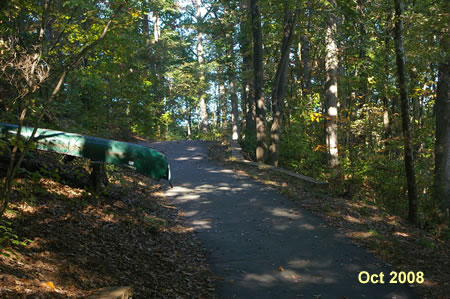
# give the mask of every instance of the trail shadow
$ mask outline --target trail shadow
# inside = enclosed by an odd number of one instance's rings
[[[361,270],[376,273],[384,272],[385,276],[389,277],[390,270],[365,250],[351,244],[345,236],[327,225],[320,219],[289,201],[272,188],[240,175],[212,161],[208,161],[204,143],[192,142],[169,142],[151,145],[161,150],[165,150],[170,159],[174,175],[174,188],[165,190],[167,197],[183,210],[185,219],[194,229],[204,244],[211,252],[210,259],[213,269],[221,279],[219,283],[219,295],[224,298],[238,297],[243,298],[295,298],[299,296],[321,296],[325,298],[349,297],[388,298],[418,298],[408,287],[389,284],[363,284],[358,281],[358,275]]]

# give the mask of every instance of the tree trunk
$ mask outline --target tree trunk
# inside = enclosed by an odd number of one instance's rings
[[[153,12],[153,16],[154,30],[153,35],[154,33],[154,41],[155,43],[159,42],[160,34],[160,26],[161,26],[160,22],[160,18],[158,13],[157,12]]]
[[[284,102],[284,99],[286,92],[287,74],[289,63],[290,45],[298,14],[298,10],[295,11],[294,15],[290,15],[286,6],[285,11],[285,16],[284,33],[282,42],[281,55],[275,76],[271,99],[272,97],[273,120],[271,128],[271,144],[269,150],[269,164],[276,166],[278,166],[280,151],[279,153],[280,138],[282,126]]]
[[[236,80],[234,75],[233,73],[230,79],[230,96],[232,111],[232,140],[238,140],[239,138],[239,117],[238,104],[238,100],[236,86]]]
[[[196,7],[197,33],[197,57],[200,70],[200,84],[204,83],[205,79],[203,67],[204,62],[203,53],[203,34],[200,27],[202,22],[201,7],[201,0],[196,0]],[[200,127],[204,137],[206,137],[207,131],[207,107],[205,93],[202,89],[199,94],[200,106],[200,114],[201,120]]]
[[[191,139],[192,131],[192,127],[191,112],[191,108],[189,103],[188,102],[187,117],[187,136],[189,140]]]
[[[221,128],[224,129],[227,127],[228,105],[228,101],[227,94],[228,92],[224,82],[222,81],[220,86],[218,87],[222,89],[221,94],[223,95],[222,99],[221,111],[222,109],[221,116]]]
[[[306,1],[306,5],[305,10],[304,17],[307,23],[306,26],[305,33],[301,35],[300,40],[301,44],[300,51],[302,66],[302,95],[304,98],[308,98],[308,103],[312,104],[311,90],[312,86],[311,77],[311,68],[310,49],[311,45],[308,36],[310,32],[311,28],[311,16],[310,1]]]
[[[146,41],[146,45],[149,46],[151,41],[150,42],[149,33],[149,17],[148,19],[149,14],[148,12],[144,14],[143,23],[142,31]]]
[[[226,55],[229,60],[227,74],[228,78],[230,95],[231,107],[231,118],[232,136],[232,140],[238,141],[239,137],[240,130],[239,129],[239,117],[238,100],[237,91],[236,76],[237,72],[236,71],[237,67],[234,62],[236,60],[235,55],[233,49],[235,45],[231,30],[230,30],[225,33],[226,51]],[[225,14],[230,14],[230,8],[225,6]]]
[[[153,52],[150,58],[150,62],[152,65],[152,70],[155,76],[156,80],[153,81],[152,87],[154,91],[156,99],[161,100],[165,98],[164,78],[163,61],[163,57],[160,51],[162,50],[160,42],[160,36],[161,24],[160,17],[157,11],[153,11],[152,22],[153,20],[153,38],[154,36],[153,45],[149,50]],[[158,107],[155,112],[154,111],[156,119],[160,119],[163,113],[161,107]],[[159,132],[164,132],[166,124],[163,122],[159,122],[158,127]],[[150,131],[149,135],[153,134]]]
[[[222,70],[219,69],[218,72],[218,96],[217,117],[217,124],[222,128],[223,128],[223,124],[222,117],[223,117],[222,112],[222,107],[224,104],[226,100],[225,95],[225,90],[222,73]]]
[[[242,96],[241,100],[245,106],[244,112],[245,118],[245,132],[247,138],[251,135],[256,136],[256,125],[255,121],[256,117],[256,108],[253,87],[252,61],[251,34],[249,23],[251,16],[248,9],[247,0],[241,0],[240,3],[241,16],[240,25],[240,31],[239,40],[241,45],[240,50],[243,61],[242,66],[242,93],[241,91]]]
[[[384,67],[385,73],[383,87],[383,118],[384,138],[385,140],[384,145],[387,145],[389,141],[388,141],[391,136],[391,124],[390,117],[388,91],[389,69],[389,49],[390,51],[389,43],[391,36],[389,28],[391,23],[391,12],[390,14],[391,9],[389,7],[388,12],[386,15],[384,45],[385,50],[384,63]],[[386,0],[387,4],[389,5],[389,0]]]
[[[403,44],[403,0],[395,0],[395,26],[394,33],[397,71],[401,104],[402,124],[402,128],[404,144],[405,164],[408,191],[409,209],[409,213],[408,217],[411,222],[416,223],[418,222],[418,209],[417,190],[413,156],[410,119],[409,115],[410,113],[408,90],[408,85],[405,66],[405,56]]]
[[[100,162],[92,162],[91,160],[91,173],[88,180],[88,187],[95,193],[99,193],[104,190],[108,183],[108,180],[106,174],[104,163]]]
[[[367,38],[366,25],[365,27],[366,18],[364,8],[364,0],[357,0],[357,10],[359,14],[359,25],[358,23],[360,33],[359,44],[359,58],[361,62],[359,69],[359,92],[360,108],[366,103],[366,99],[368,92],[368,77],[366,61],[367,48],[367,44],[366,40]]]
[[[262,33],[259,5],[258,0],[250,0],[251,7],[253,42],[254,86],[256,109],[256,133],[257,137],[256,148],[256,158],[258,162],[263,163],[265,162],[267,154],[266,133],[266,120],[265,111],[264,88],[263,63]]]
[[[336,40],[337,30],[337,19],[334,11],[336,8],[336,4],[335,0],[328,0],[332,6],[332,11],[328,14],[326,37],[325,43],[326,45],[326,62],[325,60],[326,68],[326,100],[327,112],[326,135],[326,141],[329,153],[329,163],[332,168],[336,168],[338,165],[338,140],[337,117],[337,93],[338,89],[337,82],[338,58],[338,52]]]
[[[310,58],[309,51],[310,45],[308,37],[306,35],[302,35],[300,39],[301,39],[301,49],[302,71],[302,85],[303,89],[302,93],[304,97],[308,97],[310,95],[311,91],[311,73]]]
[[[444,55],[445,59],[439,63],[439,75],[435,108],[436,125],[435,162],[434,195],[436,202],[441,204],[442,209],[447,212],[447,218],[450,207],[450,103],[449,96],[450,72],[448,51],[449,49],[449,40],[448,35],[444,35],[441,40],[441,50]]]

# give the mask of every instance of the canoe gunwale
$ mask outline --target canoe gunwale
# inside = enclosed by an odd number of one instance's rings
[[[164,179],[168,180],[171,185],[171,174],[170,167],[164,154],[152,148],[141,145],[126,142],[118,141],[72,133],[39,128],[33,141],[36,145],[36,149],[41,150],[59,153],[64,155],[87,158],[95,162],[109,163],[133,169],[137,172],[157,180]],[[18,126],[12,124],[0,123],[0,137],[5,138],[9,135],[16,135]],[[29,138],[34,128],[22,126],[21,136],[25,138]]]

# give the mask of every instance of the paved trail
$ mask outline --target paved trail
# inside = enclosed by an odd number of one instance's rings
[[[207,159],[207,143],[198,141],[152,143],[148,145],[163,152],[168,156],[174,179],[174,188],[166,191],[168,198],[184,211],[186,220],[192,225],[206,248],[211,251],[210,261],[212,269],[221,278],[218,283],[218,295],[222,298],[413,298],[418,298],[409,287],[389,284],[390,269],[381,266],[379,261],[363,249],[349,243],[347,239],[335,229],[329,227],[321,219],[298,207],[274,190],[249,178],[237,175],[215,162]],[[361,270],[376,273],[384,272],[386,284],[359,284],[358,275]]]

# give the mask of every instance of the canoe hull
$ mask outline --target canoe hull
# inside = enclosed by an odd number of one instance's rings
[[[170,167],[165,156],[161,153],[153,149],[144,146],[131,143],[117,141],[65,132],[46,129],[38,129],[34,139],[36,148],[45,151],[50,151],[72,156],[88,158],[93,161],[109,163],[134,169],[138,172],[157,180],[164,179],[171,180]],[[10,135],[16,135],[18,126],[10,124],[0,123],[0,137],[4,138]],[[33,128],[27,127],[22,127],[21,136],[28,139],[32,135]]]

